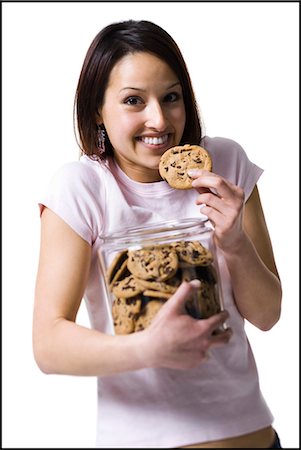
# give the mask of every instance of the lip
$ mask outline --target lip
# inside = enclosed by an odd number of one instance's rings
[[[168,132],[164,132],[162,133],[146,133],[142,135],[137,136],[138,138],[151,137],[162,137],[166,135],[167,135],[171,134]]]

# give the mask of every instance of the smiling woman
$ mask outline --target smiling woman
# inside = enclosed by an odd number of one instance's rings
[[[270,330],[280,317],[281,286],[257,187],[262,170],[250,161],[242,147],[232,139],[209,137],[202,133],[195,97],[185,63],[177,45],[165,30],[149,21],[127,21],[109,25],[96,36],[88,50],[79,79],[75,101],[75,112],[81,156],[79,160],[64,165],[55,175],[44,198],[40,199],[41,221],[41,245],[39,266],[36,280],[33,339],[36,362],[43,372],[98,377],[98,397],[97,446],[101,448],[171,448],[182,447],[215,448],[279,448],[273,424],[273,416],[261,392],[254,356],[245,332],[245,320],[262,330]],[[108,301],[98,259],[103,237],[114,232],[125,231],[131,226],[146,227],[169,220],[205,218],[213,229],[220,269],[225,310],[204,319],[191,318],[184,305],[196,293],[200,295],[200,281],[182,279],[147,328],[123,336],[114,333],[112,310],[116,305]],[[159,166],[161,157],[169,148],[187,144],[198,145],[207,151],[212,161],[212,171],[194,170],[192,188],[183,191],[170,186],[160,177]],[[92,328],[79,326],[75,320],[83,297],[86,302]],[[122,297],[124,320],[133,301]],[[129,268],[126,254],[122,254],[122,269],[126,275]],[[185,268],[185,262],[175,259],[175,270]],[[141,299],[135,298],[135,309],[141,304]],[[112,432],[118,422],[118,434]],[[132,282],[139,284],[139,275]]]
[[[184,103],[187,116],[181,138],[181,142],[199,143],[201,136],[201,130],[199,116],[196,106],[196,101],[187,67],[178,47],[169,34],[161,28],[150,22],[144,21],[130,21],[126,23],[119,23],[110,25],[100,32],[93,41],[87,53],[80,76],[75,103],[79,135],[82,145],[83,153],[88,155],[97,153],[97,129],[95,125],[95,112],[99,113],[99,109],[104,105],[104,98],[111,83],[115,72],[119,73],[113,83],[119,83],[117,88],[114,84],[116,100],[132,106],[142,105],[143,101],[141,95],[147,87],[147,81],[157,85],[160,96],[160,104],[177,102]],[[167,78],[160,80],[155,68],[166,71]],[[107,155],[112,154],[113,147],[108,137],[106,143]],[[148,63],[147,70],[143,66],[146,59]],[[121,71],[120,66],[126,71],[126,75]],[[131,62],[135,60],[135,71]],[[98,117],[97,123],[101,123]]]

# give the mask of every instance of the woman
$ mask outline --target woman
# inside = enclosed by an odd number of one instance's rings
[[[250,161],[241,147],[234,141],[222,138],[212,138],[203,135],[190,78],[183,58],[173,39],[157,25],[146,21],[128,21],[109,25],[96,36],[87,53],[78,84],[75,103],[77,125],[82,153],[80,160],[64,165],[55,175],[41,204],[41,252],[36,284],[33,335],[35,359],[43,372],[98,377],[98,410],[97,447],[143,448],[279,448],[280,444],[272,425],[273,417],[261,394],[256,366],[244,329],[244,318],[262,330],[269,330],[280,319],[281,287],[256,183],[263,171]],[[122,227],[178,218],[197,217],[205,214],[214,225],[221,270],[225,311],[203,320],[196,320],[183,312],[186,300],[199,286],[198,281],[184,282],[163,306],[147,329],[127,335],[115,335],[112,329],[111,312],[107,305],[97,258],[101,236]],[[197,144],[207,149],[212,157],[214,172],[198,171],[192,172],[194,190],[182,191],[171,188],[160,176],[158,169],[160,157],[168,148],[186,143]],[[85,299],[92,326],[89,330],[75,323],[81,299]],[[226,321],[229,328],[218,334],[212,332]]]

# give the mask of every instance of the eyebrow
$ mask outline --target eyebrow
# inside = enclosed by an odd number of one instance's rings
[[[144,89],[128,86],[129,87],[125,87],[119,90],[121,91],[118,92],[121,92],[125,90],[131,90],[143,92],[146,92],[146,90]],[[177,82],[173,83],[173,84],[166,88],[166,90],[172,89],[174,87],[181,84],[180,83],[178,80]]]

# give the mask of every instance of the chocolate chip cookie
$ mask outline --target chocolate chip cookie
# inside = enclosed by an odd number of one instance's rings
[[[118,252],[113,259],[108,268],[107,273],[107,280],[109,285],[110,285],[120,278],[127,267],[127,250],[123,250],[125,251]]]
[[[161,308],[163,306],[163,302],[158,300],[152,300],[147,303],[144,309],[136,321],[135,326],[135,331],[141,331],[147,328],[151,323],[155,316]]]
[[[112,285],[112,291],[115,296],[116,297],[129,298],[134,297],[140,293],[141,293],[143,289],[135,277],[136,276],[130,275],[123,279],[115,282]]]
[[[194,265],[198,265],[207,266],[213,262],[213,256],[209,249],[205,248],[199,241],[179,241],[172,244],[176,250],[179,260],[179,261],[183,261],[189,264]]]
[[[137,250],[128,251],[128,261],[127,266],[129,270],[135,277],[147,280],[164,281],[172,277],[176,272],[178,268],[178,257],[175,249],[170,246],[158,245],[160,246],[147,247]]]
[[[141,297],[137,296],[129,299],[123,298],[116,298],[113,303],[112,308],[112,313],[114,328],[116,334],[129,334],[134,332],[136,323],[135,319],[140,311],[142,302]]]
[[[149,280],[138,279],[138,283],[143,289],[154,290],[160,292],[169,294],[173,294],[177,289],[180,283],[179,279],[175,278],[177,277],[172,277],[172,278],[168,280],[165,282],[149,281]]]
[[[210,155],[206,149],[197,145],[185,144],[187,145],[173,147],[167,150],[161,157],[159,165],[159,171],[163,180],[167,181],[168,184],[176,189],[191,189],[192,185],[191,184],[193,180],[187,173],[189,169],[204,169],[212,172],[212,160]]]

